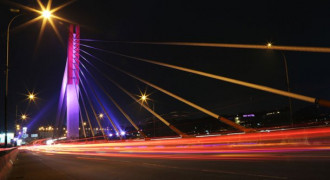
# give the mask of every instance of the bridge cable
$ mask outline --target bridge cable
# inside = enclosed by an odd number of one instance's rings
[[[102,60],[94,56],[91,57],[97,58],[100,61],[114,69],[123,73],[137,80],[154,88],[180,101],[208,115],[217,119],[223,123],[224,123],[241,131],[247,132],[251,132],[255,130],[247,128],[246,128],[226,118],[212,112],[198,105],[183,98],[164,89],[158,86],[140,78],[134,75],[115,66],[105,62]],[[86,53],[87,53],[86,51],[82,50],[80,51]],[[90,54],[88,52],[88,55],[92,55]]]
[[[110,41],[96,40],[84,39],[80,39],[80,41],[91,42],[106,42],[110,43],[129,44],[136,44],[155,45],[159,45],[180,46],[184,46],[205,47],[211,47],[230,48],[251,49],[267,49],[272,50],[293,51],[308,52],[325,53],[330,53],[330,48],[326,47],[316,47],[296,46],[289,46],[269,45],[265,45],[245,44],[240,44],[220,43],[213,43],[193,42],[144,42],[124,41]]]
[[[79,93],[81,98],[82,102],[85,112],[88,122],[92,135],[93,138],[95,136],[94,133],[91,123],[88,112],[87,111],[84,100],[81,94],[82,93]]]
[[[189,136],[182,132],[172,125],[158,114],[152,110],[147,106],[141,102],[137,99],[130,93],[116,82],[103,73],[98,70],[101,73],[110,81],[125,93],[130,97],[137,102],[148,111],[156,117],[167,126],[173,131],[182,137],[187,137]],[[91,74],[87,71],[86,67],[83,66],[89,74]]]
[[[79,73],[76,71],[78,67],[79,70],[79,65],[78,65],[75,63],[72,64],[75,66],[74,72],[76,77],[74,80],[73,78],[73,82],[75,89],[78,101],[79,103],[79,94],[80,94],[77,88],[77,82],[79,86],[79,83],[76,79],[78,78],[79,80]],[[85,128],[83,122],[84,122],[83,117],[81,112],[81,108],[79,108],[79,112],[80,116],[81,124],[83,131],[84,136],[86,139],[86,135]]]
[[[264,91],[272,93],[283,96],[289,97],[303,101],[304,101],[317,104],[322,106],[329,107],[330,107],[330,101],[322,99],[306,96],[294,93],[281,90],[265,86],[247,82],[230,78],[200,71],[187,68],[169,64],[155,61],[149,59],[136,57],[127,55],[120,53],[92,47],[87,45],[81,44],[81,46],[82,46],[98,50],[112,54],[144,62],[169,68],[178,70],[211,78],[231,83],[247,87]]]
[[[131,124],[145,139],[146,137],[146,135],[142,131],[134,122],[131,118],[119,105],[113,98],[109,93],[107,93],[103,86],[102,86],[92,74],[89,75],[95,80],[93,81],[97,83],[97,84],[108,97],[117,108]],[[85,61],[89,63],[89,62],[86,58],[81,55],[80,56],[81,58],[85,60]]]
[[[121,140],[122,138],[122,137],[117,127],[114,123],[106,110],[104,106],[97,95],[94,89],[87,80],[84,74],[82,73],[84,72],[81,72],[84,78],[87,83],[87,84],[90,88],[91,89],[93,94],[94,94],[94,96],[103,110],[107,117],[109,121],[115,130],[118,134],[118,135],[120,138]],[[83,67],[85,66],[81,63],[81,64]]]
[[[101,124],[102,123],[100,123],[95,110],[92,103],[90,99],[83,83],[80,77],[79,79],[80,83],[82,84],[83,90],[86,95],[88,102],[91,108],[95,118],[99,126],[103,136],[105,139],[106,140],[107,140],[103,130],[103,128]]]

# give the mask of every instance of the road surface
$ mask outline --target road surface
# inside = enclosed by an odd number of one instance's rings
[[[211,179],[330,179],[330,151],[314,151],[289,154],[275,154],[279,159],[273,158],[268,160],[256,159],[246,159],[234,158],[226,160],[193,160],[175,159],[172,155],[172,159],[116,157],[89,156],[81,155],[76,155],[58,154],[42,152],[35,152],[27,150],[20,150],[20,152],[9,177],[10,180],[23,179],[31,179],[35,180],[42,179],[48,180],[85,179],[93,180],[102,179],[121,179],[125,180],[166,179],[172,180],[177,179],[200,179],[204,180]]]

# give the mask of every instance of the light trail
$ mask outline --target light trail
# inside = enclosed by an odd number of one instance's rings
[[[195,70],[187,68],[169,64],[155,61],[153,60],[142,58],[131,56],[116,52],[92,47],[87,45],[81,44],[81,46],[82,46],[98,50],[112,54],[144,62],[169,68],[174,69],[199,75],[206,77],[223,81],[251,88],[256,89],[283,96],[289,97],[303,101],[318,104],[322,106],[329,107],[330,107],[330,101],[307,96],[281,90],[265,86],[252,83],[234,79],[222,76],[204,72],[203,71]]]
[[[44,145],[24,146],[19,148],[38,152],[42,152],[54,154],[66,154],[105,157],[120,157],[143,158],[189,159],[204,159],[221,160],[225,159],[269,160],[281,160],[289,158],[316,158],[305,156],[299,152],[322,151],[330,151],[330,126],[323,128],[315,128],[288,130],[268,132],[256,133],[214,136],[210,137],[171,139],[165,139],[154,141],[129,140],[123,141],[112,141],[108,143],[98,143],[88,144],[84,142],[80,143],[64,143],[52,145]],[[317,158],[321,159],[325,157],[321,155]]]

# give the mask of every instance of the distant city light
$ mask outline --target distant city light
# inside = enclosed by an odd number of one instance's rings
[[[121,135],[123,136],[127,133],[125,131],[121,131]]]
[[[110,132],[109,137],[112,137],[114,135],[111,133]]]
[[[255,114],[244,114],[243,117],[255,117]]]
[[[23,134],[26,134],[27,132],[27,127],[23,127],[22,130],[23,130]]]

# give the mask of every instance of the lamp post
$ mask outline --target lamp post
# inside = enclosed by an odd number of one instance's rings
[[[9,61],[9,43],[10,31],[10,27],[13,21],[22,14],[18,14],[11,19],[8,25],[7,32],[7,45],[6,58],[5,79],[5,95],[4,102],[5,100],[4,113],[5,117],[4,121],[5,137],[5,147],[7,147],[8,143],[7,141],[8,125],[7,126],[8,120],[8,111],[7,113],[8,107],[8,81]],[[55,12],[70,4],[71,3],[67,3],[54,9],[50,9],[52,1],[48,1],[47,6],[45,6],[39,1],[38,0],[39,7],[40,5],[41,10],[39,10],[22,5],[19,6],[22,7],[22,8],[33,12],[36,12],[40,14],[40,16],[28,22],[33,22],[36,20],[40,19],[40,17],[43,18],[43,22],[42,29],[44,26],[44,22],[45,24],[47,20],[48,21],[52,24],[51,18],[53,17],[59,19],[64,20],[68,22],[68,20],[59,17],[52,14]],[[10,11],[16,13],[21,11],[17,9],[10,9]],[[30,97],[30,101],[34,99],[34,97]],[[56,28],[52,25],[55,31],[56,31]]]
[[[287,91],[290,92],[290,86],[288,72],[288,67],[286,57],[282,51],[281,52],[281,53],[283,57],[285,67],[286,79]],[[289,98],[289,116],[291,123],[292,128],[293,126],[292,107],[292,100],[289,96],[288,100]]]
[[[5,103],[4,110],[5,118],[4,122],[5,134],[5,146],[6,148],[8,144],[7,140],[8,126],[8,114],[7,110],[8,108],[8,83],[9,65],[9,45],[10,31],[10,27],[13,21],[18,17],[22,15],[23,14],[19,14],[15,16],[10,20],[10,21],[7,28],[7,42],[6,59],[5,77],[5,97],[4,99]]]
[[[282,51],[280,51],[283,58],[285,68],[286,82],[287,87],[287,91],[290,92],[290,86],[289,82],[288,67],[286,57]],[[289,119],[291,123],[291,127],[293,127],[293,119],[292,114],[293,116],[292,109],[292,100],[289,96],[288,100],[289,98]],[[272,48],[272,43],[268,42],[270,43],[267,43],[266,45],[268,48]]]
[[[145,101],[148,105],[147,101],[148,99],[148,94],[147,96],[145,92],[144,94],[141,94],[140,99],[140,100],[143,104]],[[155,127],[155,117],[154,116],[152,117],[153,123],[153,136],[155,137],[156,132]],[[155,111],[154,104],[153,102],[152,105],[152,110]]]

